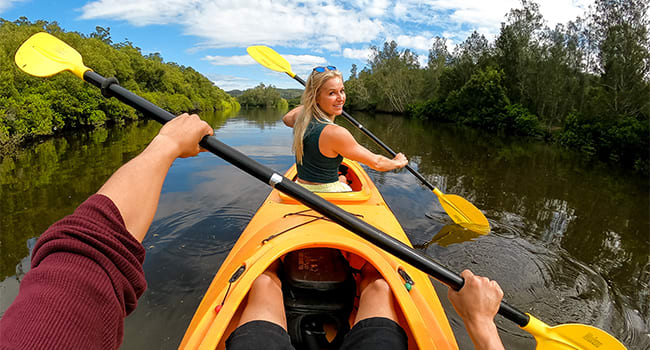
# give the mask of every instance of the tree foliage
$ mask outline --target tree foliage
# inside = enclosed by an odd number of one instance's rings
[[[280,91],[272,85],[267,86],[261,82],[259,85],[251,89],[245,90],[241,95],[237,97],[237,100],[241,106],[247,107],[277,108],[281,109],[288,108],[288,103],[286,99],[282,98]]]
[[[88,35],[63,31],[56,22],[39,21],[31,22],[22,17],[13,23],[0,18],[0,147],[3,153],[26,138],[54,134],[66,129],[101,126],[107,123],[115,123],[139,118],[139,114],[115,99],[105,99],[98,89],[92,88],[71,74],[63,73],[47,79],[31,77],[15,67],[13,56],[20,45],[30,36],[38,32],[45,31],[61,39],[77,50],[82,56],[86,65],[106,77],[116,77],[122,86],[173,113],[238,109],[236,100],[217,87],[208,79],[190,67],[165,62],[158,53],[143,55],[140,49],[129,42],[113,43],[110,34],[110,28],[97,27],[96,32]]]
[[[347,108],[402,112],[416,118],[455,122],[488,130],[523,135],[534,135],[583,152],[590,157],[597,157],[647,173],[649,169],[650,121],[650,47],[648,5],[647,0],[597,0],[584,17],[549,28],[540,12],[538,3],[528,0],[522,0],[520,7],[510,10],[494,42],[490,43],[475,31],[449,54],[445,38],[435,37],[429,52],[427,66],[419,67],[417,57],[408,50],[400,51],[394,42],[385,43],[383,49],[372,47],[372,55],[366,67],[346,81]]]
[[[354,66],[351,77],[345,84],[349,102],[353,104],[353,108],[366,109],[370,108],[378,111],[395,112],[401,113],[405,111],[407,106],[418,98],[419,91],[411,87],[415,85],[422,85],[424,80],[419,68],[416,55],[407,49],[402,51],[398,50],[397,43],[393,41],[384,43],[383,48],[371,47],[371,57],[368,63],[370,67],[363,70],[357,74],[356,66]]]

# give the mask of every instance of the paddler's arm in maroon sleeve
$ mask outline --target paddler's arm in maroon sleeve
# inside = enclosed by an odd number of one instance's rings
[[[183,158],[197,155],[202,150],[198,144],[205,135],[213,135],[214,131],[210,126],[196,115],[182,114],[163,126],[158,134],[143,152],[117,170],[97,192],[110,198],[118,208],[129,232],[141,243],[153,219],[158,203],[164,179],[173,161],[179,157]]]
[[[470,270],[464,270],[461,274],[465,281],[463,288],[458,291],[454,291],[450,288],[448,292],[448,297],[456,311],[463,320],[468,333],[477,350],[503,350],[504,347],[499,336],[497,328],[494,322],[494,318],[498,311],[503,296],[503,292],[496,281],[491,281],[485,277],[476,276]]]

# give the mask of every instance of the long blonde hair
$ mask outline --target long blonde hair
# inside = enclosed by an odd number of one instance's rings
[[[337,70],[326,70],[322,72],[313,71],[307,81],[301,98],[301,102],[303,109],[294,122],[293,131],[294,136],[292,148],[296,156],[297,163],[302,164],[302,158],[304,154],[303,147],[303,138],[306,130],[312,118],[321,123],[329,124],[333,123],[329,116],[318,106],[317,99],[320,89],[329,79],[337,77],[343,81],[342,74]]]

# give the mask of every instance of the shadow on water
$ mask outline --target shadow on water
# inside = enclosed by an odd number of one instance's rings
[[[577,156],[538,143],[509,139],[476,131],[382,115],[371,116],[355,113],[355,118],[395,150],[406,153],[413,166],[444,192],[460,195],[483,210],[492,226],[491,234],[477,237],[455,226],[439,204],[437,198],[406,171],[384,173],[368,171],[416,247],[456,272],[466,268],[499,281],[509,303],[551,325],[574,322],[589,324],[609,331],[632,349],[649,349],[648,327],[650,323],[649,198],[647,179],[640,179],[616,169],[580,161]],[[148,287],[135,312],[126,319],[124,349],[175,349],[214,274],[271,188],[210,154],[203,154],[197,157],[175,161],[170,170],[150,232],[143,243],[147,251],[145,265]],[[18,279],[28,268],[29,247],[46,227],[68,213],[92,193],[122,164],[140,152],[160,127],[146,122],[87,133],[79,133],[33,145],[15,158],[3,159],[0,165],[0,189],[2,244],[2,313],[15,294]],[[280,122],[282,111],[242,110],[236,118],[215,117],[211,122],[219,139],[277,171],[285,171],[294,162],[291,153],[291,131]],[[507,349],[533,349],[533,339],[508,321],[496,317]],[[447,288],[435,283],[461,349],[473,349],[462,324],[445,297]],[[338,121],[352,131],[357,140],[378,153],[379,148],[344,121]]]

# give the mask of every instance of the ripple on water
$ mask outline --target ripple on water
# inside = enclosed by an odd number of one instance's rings
[[[183,211],[160,220],[152,227],[153,237],[145,243],[145,247],[153,252],[162,250],[176,258],[204,256],[227,252],[239,236],[252,217],[254,213],[251,209],[232,206],[223,206],[207,214],[202,208]]]
[[[434,244],[423,248],[426,254],[458,271],[468,268],[477,274],[489,277],[499,282],[504,291],[507,302],[524,312],[528,312],[550,325],[569,323],[589,324],[607,331],[621,327],[612,327],[612,323],[623,322],[620,311],[616,309],[613,293],[602,276],[587,266],[572,258],[562,250],[550,250],[543,242],[531,241],[515,236],[520,235],[518,223],[509,222],[495,227],[498,233],[478,237],[473,240],[444,247]],[[525,332],[515,327],[501,323],[500,328],[513,337],[528,336]]]
[[[152,228],[151,232],[144,244],[147,249],[147,255],[144,266],[149,286],[148,293],[149,298],[155,298],[155,293],[160,298],[181,293],[195,294],[198,289],[203,292],[254,213],[250,208],[225,205],[209,212],[204,208],[192,209],[177,213],[156,221]]]

